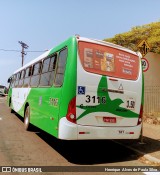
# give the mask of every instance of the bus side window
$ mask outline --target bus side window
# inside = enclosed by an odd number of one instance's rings
[[[17,74],[14,75],[14,80],[13,87],[15,87],[16,77],[17,79]]]
[[[19,78],[18,76],[18,82],[17,87],[19,87],[20,80],[21,78],[21,73],[23,72],[19,72],[18,74]]]
[[[23,85],[24,78],[25,74],[25,70],[22,70],[21,75],[21,77],[19,81],[19,87],[22,87]]]
[[[9,90],[11,86],[12,88],[12,82],[13,76],[11,76],[8,80],[7,82],[9,83]]]
[[[41,67],[41,62],[39,62],[34,65],[33,66],[32,73],[31,82],[30,83],[31,87],[37,87],[39,84],[40,77]]]
[[[68,49],[66,48],[64,49],[61,51],[60,50],[59,56],[57,68],[56,72],[55,83],[54,81],[55,86],[62,86],[63,84],[65,70],[67,57],[68,51]]]
[[[15,79],[15,75],[14,75],[11,77],[10,88],[13,88],[14,87]]]
[[[15,75],[15,80],[13,81],[15,81],[14,85],[15,89],[17,86],[17,82],[18,74]]]
[[[21,75],[21,72],[18,72],[16,78],[15,83],[15,87],[18,87],[19,80]]]
[[[40,81],[40,86],[49,86],[50,82],[49,84],[50,80],[49,82],[50,76],[49,68],[50,62],[50,58],[46,58],[45,60],[44,58],[43,64],[41,76]]]
[[[26,71],[23,85],[24,87],[28,87],[30,83],[30,79],[32,67],[31,66],[27,68]]]
[[[53,83],[53,82],[55,75],[55,71],[57,59],[57,55],[58,54],[54,55],[51,57],[49,70],[50,74],[50,85],[54,84]]]

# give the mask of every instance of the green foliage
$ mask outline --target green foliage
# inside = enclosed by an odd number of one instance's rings
[[[151,52],[160,53],[160,22],[153,22],[155,23],[145,24],[147,25],[138,26],[131,28],[131,30],[127,32],[115,35],[113,38],[104,39],[104,41],[110,42],[116,44],[123,46],[135,51],[138,51],[137,44],[143,40],[146,40],[151,48],[150,50]]]

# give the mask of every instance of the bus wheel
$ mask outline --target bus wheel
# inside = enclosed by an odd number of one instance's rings
[[[30,108],[28,105],[25,110],[24,119],[24,126],[25,130],[29,130],[30,120]]]

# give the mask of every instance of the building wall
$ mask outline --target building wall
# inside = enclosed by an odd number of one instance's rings
[[[148,60],[149,66],[148,70],[145,72],[144,73],[144,108],[144,113],[149,114],[155,114],[159,113],[160,115],[160,54],[157,54],[150,52],[143,58],[146,58]]]

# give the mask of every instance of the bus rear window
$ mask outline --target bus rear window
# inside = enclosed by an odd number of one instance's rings
[[[82,66],[87,72],[89,72],[97,74],[109,76],[126,79],[135,80],[138,78],[139,66],[139,57],[131,53],[129,53],[125,51],[110,47],[92,43],[84,42],[80,41],[79,44],[79,54]]]

